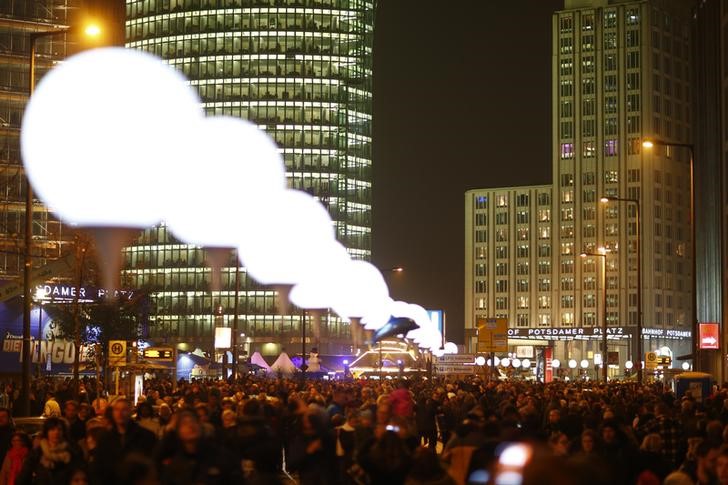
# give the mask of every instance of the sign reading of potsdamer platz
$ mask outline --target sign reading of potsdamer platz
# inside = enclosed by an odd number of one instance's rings
[[[310,192],[327,207],[336,226],[337,236],[355,259],[370,259],[371,250],[372,78],[372,52],[375,0],[126,0],[126,47],[154,53],[182,72],[199,91],[207,115],[232,115],[255,122],[277,141],[285,161],[289,187]],[[228,266],[222,269],[222,291],[210,291],[211,272],[203,249],[177,242],[163,225],[145,231],[140,238],[124,250],[122,285],[146,290],[150,293],[149,339],[183,343],[211,351],[215,326],[234,326],[236,262],[232,252]],[[275,354],[284,346],[291,354],[300,351],[302,313],[296,310],[281,316],[276,292],[247,278],[244,268],[239,268],[238,333],[239,352]],[[309,344],[319,345],[321,352],[345,352],[351,350],[348,325],[325,313],[319,335],[309,337]],[[230,223],[235,224],[235,208],[219,207],[230,214]],[[306,234],[291,234],[290,245]],[[198,170],[206,170],[203,159]]]

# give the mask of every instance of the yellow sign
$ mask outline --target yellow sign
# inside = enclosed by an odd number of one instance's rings
[[[174,352],[172,348],[166,347],[148,347],[143,350],[143,356],[145,360],[168,361],[174,361]]]
[[[645,368],[648,370],[655,370],[658,364],[658,357],[656,352],[647,352],[645,355]]]
[[[109,366],[113,367],[126,366],[126,356],[127,342],[122,340],[110,340],[109,343]]]
[[[477,352],[487,352],[485,353],[495,352],[499,353],[508,351],[508,320],[505,318],[482,318],[477,320],[478,333]]]

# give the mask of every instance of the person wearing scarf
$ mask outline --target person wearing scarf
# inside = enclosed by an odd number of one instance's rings
[[[16,478],[15,485],[62,485],[69,483],[71,474],[81,463],[81,452],[77,445],[70,440],[67,426],[64,420],[57,418],[49,418],[44,423],[40,445],[30,453],[22,468],[20,475]]]
[[[18,476],[21,471],[26,458],[28,456],[30,445],[30,441],[26,434],[21,432],[15,432],[11,438],[11,447],[6,454],[0,470],[0,485],[14,485]]]

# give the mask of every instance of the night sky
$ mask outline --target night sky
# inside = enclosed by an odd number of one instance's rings
[[[563,0],[437,0],[379,0],[376,20],[374,56],[374,217],[373,240],[374,262],[381,268],[403,266],[406,272],[388,275],[392,296],[431,309],[445,309],[448,320],[448,339],[462,344],[464,303],[464,191],[475,188],[551,183],[551,13],[563,7]]]

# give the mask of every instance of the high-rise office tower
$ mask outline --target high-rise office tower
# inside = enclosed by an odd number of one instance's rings
[[[372,52],[375,0],[127,0],[126,47],[152,52],[185,74],[200,94],[207,114],[241,117],[256,123],[276,140],[285,161],[289,187],[310,192],[327,207],[335,223],[337,236],[355,259],[369,259],[371,254],[372,76]],[[164,226],[147,230],[137,242],[125,249],[124,284],[148,290],[151,296],[150,337],[189,343],[194,346],[210,348],[215,325],[234,326],[236,308],[243,349],[275,353],[283,346],[296,351],[301,346],[301,312],[282,315],[275,292],[248,279],[243,268],[236,268],[234,254],[223,272],[222,290],[212,294],[204,250],[175,241]],[[350,350],[348,325],[325,314],[318,344],[325,353]],[[306,234],[290,234],[291,245]],[[236,273],[240,287],[236,306]],[[234,210],[230,210],[230,223],[235,223]]]
[[[527,188],[494,189],[492,215],[477,228],[480,190],[466,193],[466,249],[466,327],[474,327],[477,316],[508,316],[513,339],[535,337],[553,341],[559,359],[588,360],[601,353],[599,341],[604,316],[611,331],[609,351],[619,352],[620,363],[636,359],[635,328],[638,319],[637,240],[637,205],[630,202],[600,202],[603,197],[638,200],[642,222],[641,285],[645,350],[659,350],[674,357],[691,353],[689,337],[692,326],[692,277],[690,153],[687,149],[657,145],[648,150],[641,145],[645,138],[672,144],[689,144],[691,139],[691,39],[689,2],[661,1],[566,0],[564,9],[554,14],[552,52],[553,180],[551,208],[551,252],[538,270],[525,264],[539,249],[520,250],[517,244],[532,244],[529,237],[519,241],[521,228],[529,228],[529,220],[511,219],[503,213],[519,217],[516,195]],[[509,235],[518,239],[514,242],[498,241],[496,232],[503,222],[517,226]],[[479,230],[494,236],[481,243],[476,239]],[[606,302],[602,296],[602,262],[605,266]],[[579,255],[597,252],[605,247],[606,258]],[[499,267],[499,254],[514,260]],[[511,245],[516,255],[505,253],[498,248]],[[530,279],[530,287],[519,287],[519,279]],[[507,197],[498,205],[499,190]],[[476,262],[479,254],[487,258]]]

